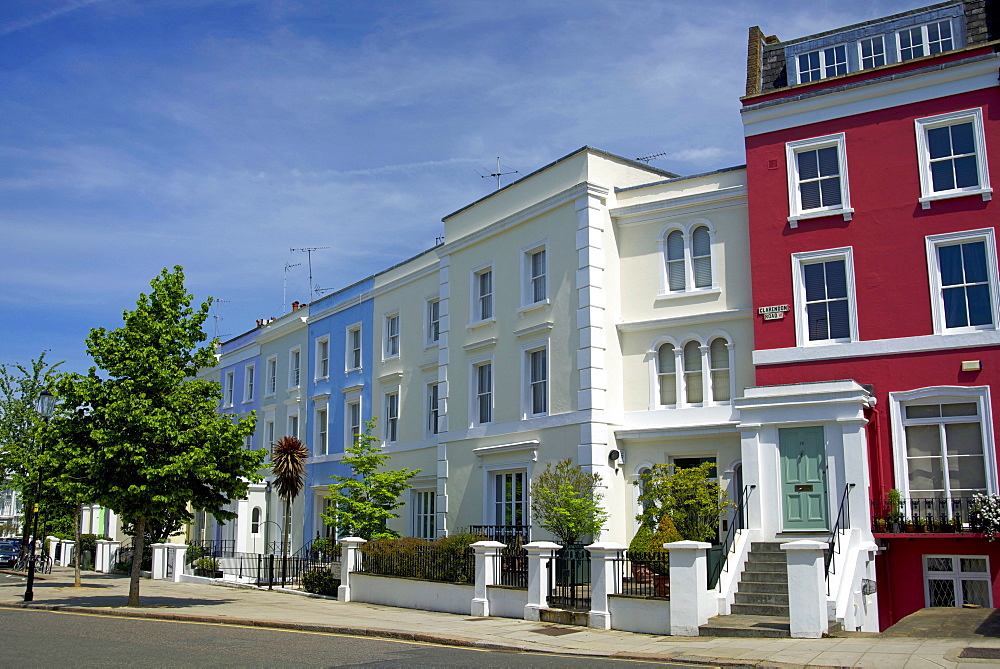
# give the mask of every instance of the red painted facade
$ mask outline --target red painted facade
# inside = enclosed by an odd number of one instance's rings
[[[995,227],[1000,223],[1000,202],[984,201],[979,194],[933,202],[930,209],[922,209],[914,119],[982,107],[989,171],[994,180],[1000,180],[1000,87],[988,88],[746,137],[746,151],[753,306],[791,305],[785,319],[767,321],[755,314],[755,351],[797,347],[791,258],[793,253],[852,247],[859,342],[934,335],[925,236]],[[872,499],[880,499],[895,485],[889,393],[938,386],[993,386],[1000,383],[1000,347],[986,346],[913,353],[756,365],[756,383],[761,386],[847,379],[873,385],[877,404],[869,413],[868,440]],[[925,606],[924,590],[914,585],[924,582],[922,555],[989,555],[994,606],[1000,606],[1000,541],[944,535],[931,539],[893,538],[883,535],[878,540],[885,549],[876,560],[882,628]],[[844,132],[852,221],[838,215],[799,221],[797,229],[790,226],[786,142]],[[745,98],[745,105],[800,94],[805,87],[795,87],[784,92]],[[874,74],[867,72],[809,86],[814,89],[870,79]],[[982,372],[961,372],[962,361],[981,360]],[[991,393],[994,420],[1000,417],[1000,393]],[[911,71],[922,65],[911,63],[898,66]]]

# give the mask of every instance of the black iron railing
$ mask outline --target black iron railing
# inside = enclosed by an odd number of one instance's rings
[[[757,485],[746,485],[737,501],[733,517],[722,543],[719,559],[709,563],[708,578],[708,588],[713,589],[717,586],[723,570],[728,572],[729,564],[729,557],[739,532],[749,527],[749,506],[748,501]]]
[[[193,548],[197,551],[200,556],[217,557],[222,557],[235,555],[235,540],[193,540],[188,543],[189,551]]]
[[[527,588],[528,580],[528,563],[527,550],[519,545],[512,545],[501,549],[499,559],[495,561],[494,584],[522,588]]]
[[[135,552],[132,543],[123,543],[115,552],[112,558],[112,570],[130,572],[132,564],[135,558]],[[141,564],[140,569],[144,571],[151,571],[152,567],[152,546],[147,542],[144,546],[141,558]]]
[[[496,541],[507,544],[513,544],[519,541],[521,544],[529,542],[530,526],[526,525],[473,525],[469,527],[469,533],[483,537],[489,540]]]
[[[851,491],[857,486],[853,483],[848,483],[842,495],[836,520],[827,541],[828,547],[825,554],[825,568],[827,587],[829,596],[829,582],[831,573],[835,573],[834,553],[840,553],[841,547],[841,532],[850,528],[850,513],[849,496]]]
[[[972,496],[947,498],[929,497],[914,497],[899,499],[888,498],[872,500],[872,529],[875,534],[944,533],[977,533],[983,531],[976,500]]]
[[[591,602],[591,572],[590,553],[581,545],[567,545],[556,551],[549,572],[549,591],[548,602],[550,607],[573,610],[589,610]]]
[[[652,551],[630,551],[621,551],[613,561],[614,583],[618,585],[619,594],[640,597],[669,597],[669,552],[664,550]]]
[[[475,583],[475,554],[470,546],[459,552],[429,543],[425,545],[403,545],[392,542],[372,542],[362,546],[360,550],[360,571],[371,574],[422,579],[454,583]]]

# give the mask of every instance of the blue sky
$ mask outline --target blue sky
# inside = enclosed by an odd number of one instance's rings
[[[497,158],[524,175],[586,144],[628,157],[664,152],[652,165],[684,175],[744,163],[738,99],[744,89],[747,27],[754,25],[785,40],[931,3],[927,2],[747,0],[686,2],[639,0],[486,1],[177,0],[0,0],[0,309],[0,363],[25,362],[46,350],[68,370],[83,371],[90,365],[83,342],[91,327],[114,327],[162,267],[181,264],[195,296],[221,298],[206,329],[224,339],[251,329],[256,318],[281,315],[285,277],[288,301],[309,299],[305,254],[288,252],[290,247],[331,246],[313,254],[314,285],[342,287],[432,246],[443,228],[440,218],[490,192],[496,184],[477,175],[491,171]]]

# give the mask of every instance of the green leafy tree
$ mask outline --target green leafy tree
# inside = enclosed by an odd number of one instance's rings
[[[589,535],[596,541],[609,515],[601,503],[603,496],[599,489],[601,479],[598,473],[586,473],[569,459],[554,462],[547,463],[544,469],[532,482],[531,493],[531,509],[534,520],[543,528],[553,533],[565,544],[575,544],[583,537]]]
[[[26,546],[34,507],[40,501],[35,499],[35,491],[37,487],[40,443],[38,431],[43,421],[36,411],[35,404],[40,394],[46,390],[52,391],[60,363],[50,364],[45,360],[47,352],[43,351],[37,359],[33,359],[28,365],[18,364],[0,366],[0,487],[10,486],[20,492],[24,517],[22,527],[22,538]]]
[[[365,423],[365,428],[353,444],[345,449],[345,455],[342,460],[352,471],[351,476],[334,475],[328,499],[332,501],[329,512],[321,514],[325,522],[336,527],[342,534],[372,540],[399,537],[398,533],[386,527],[387,520],[399,517],[394,511],[404,504],[399,496],[410,487],[409,480],[421,471],[407,468],[399,470],[384,470],[383,465],[390,456],[382,451],[373,435],[377,419],[373,418]]]
[[[134,524],[133,559],[128,606],[139,605],[139,576],[147,526],[165,517],[191,523],[193,511],[205,511],[225,520],[236,516],[224,508],[234,500],[246,496],[249,483],[262,480],[258,472],[267,452],[243,449],[244,438],[254,433],[255,416],[236,421],[216,411],[222,396],[219,384],[196,378],[200,369],[213,367],[216,362],[212,347],[201,345],[208,339],[201,328],[208,315],[210,300],[196,309],[191,306],[193,297],[185,291],[182,267],[177,266],[171,271],[165,269],[152,281],[150,294],[140,294],[135,310],[123,312],[124,326],[113,330],[93,329],[86,340],[88,352],[97,364],[84,376],[76,374],[63,377],[57,385],[57,393],[66,407],[85,407],[86,427],[93,447],[91,476],[96,483],[93,501],[116,512],[127,523]]]
[[[282,553],[287,556],[289,549],[289,539],[291,508],[292,503],[302,490],[304,483],[305,461],[308,456],[308,451],[304,444],[296,437],[286,436],[273,444],[271,454],[273,475],[277,494],[285,503],[283,546]]]
[[[692,468],[676,468],[672,465],[660,464],[654,465],[648,472],[644,472],[636,483],[640,488],[639,502],[644,510],[636,519],[650,527],[660,527],[660,520],[665,516],[670,518],[683,539],[707,542],[717,542],[719,519],[724,511],[733,506],[716,479],[709,477],[709,472],[715,467],[714,463],[706,462]]]

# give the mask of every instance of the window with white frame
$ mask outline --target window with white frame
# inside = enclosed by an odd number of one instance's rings
[[[885,40],[883,34],[860,39],[858,43],[860,64],[862,69],[869,69],[882,66],[886,64]]]
[[[287,435],[295,438],[299,438],[299,417],[297,413],[296,414],[292,414],[287,417],[287,427],[288,425]]]
[[[903,29],[897,32],[897,41],[899,60],[905,61],[954,49],[951,21],[945,20],[915,27]]]
[[[243,402],[251,402],[254,400],[255,390],[255,364],[249,364],[245,366],[244,389],[244,393]]]
[[[260,507],[254,507],[252,510],[251,515],[250,534],[257,535],[260,533],[262,511]]]
[[[831,135],[786,143],[790,222],[805,218],[841,214],[849,221],[854,210],[850,209],[845,138],[843,132]]]
[[[440,389],[440,384],[436,382],[427,383],[427,422],[426,427],[428,435],[433,435],[439,433]]]
[[[265,395],[270,396],[276,394],[277,364],[277,359],[273,356],[267,359],[266,364]]]
[[[361,433],[362,426],[361,411],[361,402],[360,398],[347,399],[345,415],[347,419],[345,423],[347,428],[346,433],[346,442],[345,446],[351,446],[357,441],[358,437]]]
[[[987,329],[996,329],[998,282],[994,229],[988,228],[983,230],[927,236],[927,246],[932,307],[935,329],[936,333],[956,333]]]
[[[995,460],[986,446],[982,396],[986,394],[981,392],[973,396],[917,399],[901,403],[902,454],[897,451],[899,477],[905,477],[900,486],[911,499],[928,499],[947,500],[949,508],[952,502],[971,497],[977,493],[989,493],[995,486]]]
[[[548,298],[547,287],[547,255],[545,246],[539,246],[523,252],[522,263],[523,278],[522,282],[523,304],[529,306],[543,302]]]
[[[351,371],[361,369],[362,365],[362,326],[359,324],[348,328],[347,333],[346,366],[346,371]]]
[[[289,378],[288,383],[289,389],[299,388],[301,381],[301,350],[298,348],[293,348],[289,354]]]
[[[329,336],[325,336],[316,340],[315,347],[315,356],[316,360],[315,379],[325,379],[329,377],[330,373],[330,362],[329,358],[330,348],[330,343]]]
[[[386,442],[393,443],[397,441],[398,437],[399,403],[399,391],[385,394],[384,411],[384,438]]]
[[[400,318],[398,313],[385,316],[385,332],[384,355],[386,359],[398,357],[400,349]]]
[[[687,233],[678,229],[670,230],[661,241],[665,271],[664,292],[676,293],[709,289],[715,285],[712,257],[712,233],[708,226],[703,224],[697,224]]]
[[[921,191],[920,201],[924,209],[929,207],[932,200],[978,194],[985,200],[992,199],[987,164],[982,108],[974,108],[915,120]]]
[[[327,518],[332,518],[335,509],[333,500],[327,497],[328,492],[321,492],[316,496],[318,497],[316,507],[318,510],[316,524],[321,537],[330,539],[337,537],[336,525],[328,521]]]
[[[714,337],[709,346],[709,360],[712,400],[717,403],[729,402],[731,398],[731,379],[730,370],[731,366],[730,355],[730,345],[724,337]]]
[[[506,527],[513,526],[523,526],[528,524],[528,483],[526,470],[516,470],[515,471],[497,472],[492,475],[492,498],[494,510],[493,524]]]
[[[244,436],[244,450],[253,450],[254,433]]]
[[[795,295],[797,334],[799,345],[805,345],[853,341],[857,341],[852,250],[847,248],[793,254],[793,282]]]
[[[493,392],[492,365],[490,360],[473,365],[473,385],[475,392],[473,406],[473,422],[477,424],[486,424],[492,422]]]
[[[233,406],[234,400],[234,396],[235,376],[234,371],[228,371],[225,376],[224,385],[224,398],[223,403],[225,407],[229,407]]]
[[[273,419],[271,420],[266,420],[264,425],[263,442],[262,447],[269,450],[275,439],[275,424]]]
[[[683,353],[685,402],[690,405],[696,405],[704,402],[704,395],[701,347],[700,342],[693,340],[686,343],[683,348]]]
[[[675,346],[671,343],[665,343],[658,346],[656,357],[659,402],[660,406],[672,406],[677,404],[677,383]]]
[[[413,490],[412,495],[413,521],[413,536],[422,539],[434,539],[436,535],[435,520],[435,513],[436,491],[432,490]]]
[[[992,590],[988,555],[924,555],[925,604],[930,607],[962,607],[966,606],[992,608]]]
[[[799,83],[805,83],[839,75],[847,74],[848,70],[847,59],[847,45],[841,44],[798,55],[797,62],[798,79]]]
[[[328,455],[329,451],[328,434],[328,411],[326,407],[316,408],[315,415],[315,443],[313,451],[314,455],[319,456],[323,456]]]
[[[475,321],[483,321],[493,319],[493,272],[491,267],[476,272],[474,275],[474,292],[473,315]]]
[[[526,379],[527,379],[526,413],[530,416],[544,415],[548,413],[548,371],[547,348],[540,348],[525,352]]]
[[[440,300],[436,298],[427,301],[427,341],[428,345],[433,345],[440,341]]]

